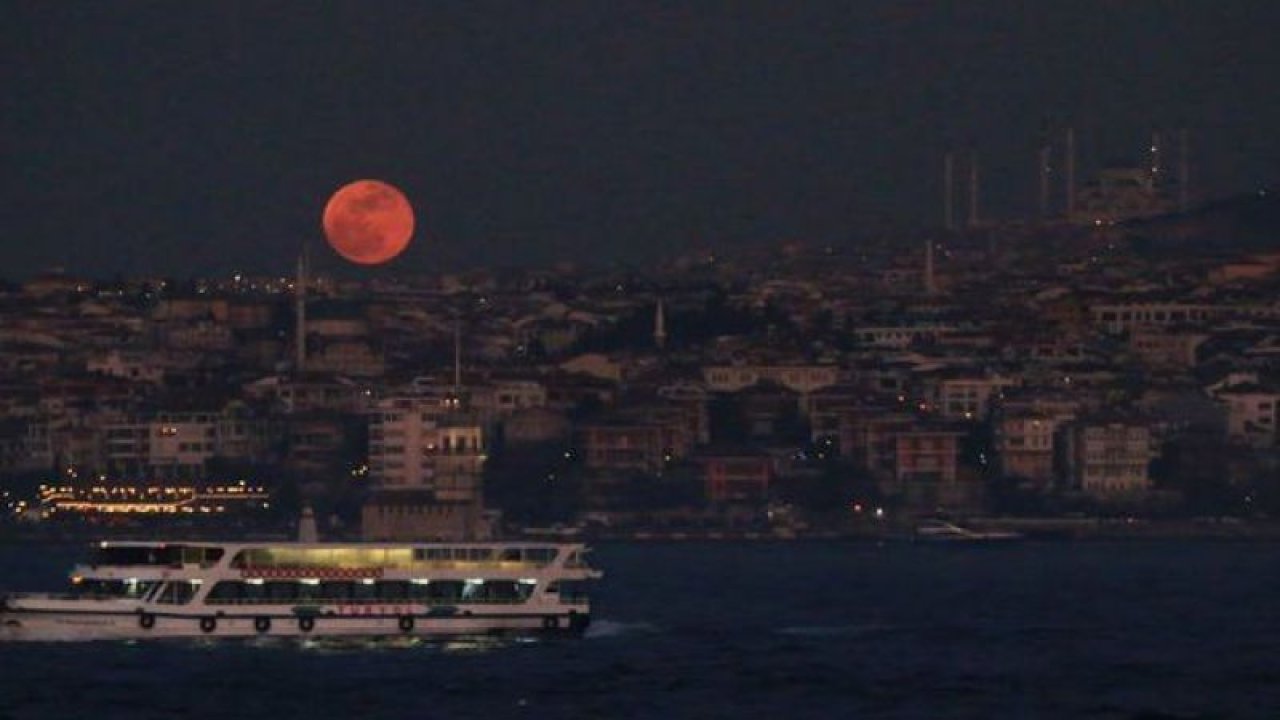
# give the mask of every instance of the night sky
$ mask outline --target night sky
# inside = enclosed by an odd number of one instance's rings
[[[788,238],[840,244],[873,233],[939,223],[941,154],[949,147],[982,152],[984,214],[1002,219],[1030,215],[1035,210],[1035,150],[1044,127],[1077,127],[1081,179],[1102,163],[1139,162],[1152,127],[1191,129],[1194,188],[1202,198],[1252,190],[1280,178],[1279,3],[1005,0],[766,3],[490,2],[87,2],[23,0],[7,3],[2,30],[3,233],[0,276],[18,279],[55,265],[90,275],[161,273],[183,276],[232,270],[287,272],[301,243],[315,243],[322,268],[342,265],[322,244],[319,217],[328,194],[350,179],[376,176],[402,188],[418,210],[418,233],[410,250],[385,271],[415,273],[453,266],[547,264],[560,260],[641,261],[684,248],[716,248]]]

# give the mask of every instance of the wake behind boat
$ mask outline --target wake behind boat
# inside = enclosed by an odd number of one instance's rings
[[[423,636],[564,631],[582,633],[590,622],[590,606],[581,586],[603,575],[585,562],[587,549],[583,544],[538,542],[416,544],[101,542],[87,562],[72,568],[70,592],[9,594],[0,601],[0,640],[84,640],[201,637],[307,636],[330,637]]]
[[[942,520],[929,520],[921,523],[915,528],[914,538],[921,541],[940,542],[971,542],[1004,541],[1022,539],[1021,533],[1010,531],[975,530],[954,523]]]

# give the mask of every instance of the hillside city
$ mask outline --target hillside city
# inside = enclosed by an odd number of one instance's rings
[[[5,286],[0,298],[0,478],[8,532],[168,532],[290,534],[302,508],[313,508],[325,536],[386,540],[587,533],[633,537],[879,535],[939,515],[1046,532],[1160,526],[1243,533],[1280,515],[1280,248],[1234,241],[1237,225],[1176,218],[1145,223],[1015,223],[833,246],[794,241],[727,251],[699,250],[650,268],[481,270],[389,279],[345,278],[299,270],[268,277],[88,279],[54,271]],[[1261,194],[1240,200],[1247,208],[1274,201]]]

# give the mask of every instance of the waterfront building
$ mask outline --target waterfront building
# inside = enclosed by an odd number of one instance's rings
[[[1064,437],[1067,443],[1066,454],[1070,486],[1096,498],[1106,500],[1138,498],[1150,489],[1152,481],[1149,471],[1150,462],[1156,457],[1152,432],[1147,423],[1141,420],[1102,415],[1078,419]]]

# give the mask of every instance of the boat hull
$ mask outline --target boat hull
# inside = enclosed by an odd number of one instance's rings
[[[0,616],[0,640],[37,642],[198,638],[242,638],[265,637],[315,638],[412,637],[420,638],[502,634],[526,635],[548,633],[582,634],[591,621],[588,614],[577,612],[558,614],[507,613],[459,614],[447,616],[417,615],[300,615],[280,613],[244,614],[112,613],[9,611]]]

